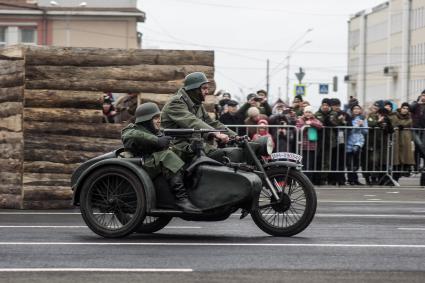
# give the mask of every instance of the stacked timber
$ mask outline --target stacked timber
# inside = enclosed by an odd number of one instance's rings
[[[6,73],[0,72],[0,83],[4,93],[15,86],[9,82],[20,80],[20,99],[10,99],[11,94],[4,94],[1,99],[8,104],[0,105],[0,137],[6,136],[0,142],[0,151],[17,152],[12,156],[8,156],[9,162],[0,169],[2,180],[10,179],[10,185],[0,188],[0,194],[12,195],[16,191],[21,199],[16,199],[17,207],[41,209],[71,207],[70,177],[75,168],[85,161],[121,146],[120,133],[125,124],[103,124],[102,99],[104,92],[126,93],[131,92],[140,93],[139,102],[152,101],[162,106],[182,85],[184,77],[190,72],[199,71],[205,72],[210,81],[214,76],[214,53],[207,51],[162,50],[134,50],[82,48],[36,47],[16,47],[0,51],[0,58],[15,63],[8,67],[11,71]],[[213,96],[207,100],[207,109],[213,110]],[[13,137],[18,141],[13,147],[9,142]],[[9,127],[7,136],[3,127]],[[16,69],[21,71],[21,76],[17,75]],[[0,207],[6,207],[5,203],[0,203]]]
[[[7,208],[21,208],[22,202],[22,174],[23,152],[23,137],[22,124],[24,71],[24,61],[21,59],[18,60],[5,58],[4,60],[0,60],[0,207]]]

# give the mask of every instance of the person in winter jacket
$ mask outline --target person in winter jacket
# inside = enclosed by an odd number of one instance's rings
[[[356,172],[359,168],[360,162],[361,151],[364,146],[365,142],[365,136],[368,132],[367,128],[368,126],[367,119],[362,114],[362,110],[361,106],[357,105],[352,105],[350,110],[352,114],[351,121],[351,126],[354,128],[350,130],[348,135],[346,148],[347,156],[347,170],[352,172],[347,174],[348,180],[349,185],[364,185],[359,182],[358,177]]]

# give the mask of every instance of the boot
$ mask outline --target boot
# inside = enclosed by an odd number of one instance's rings
[[[184,212],[191,213],[201,213],[201,209],[197,207],[189,200],[188,196],[183,180],[183,175],[181,171],[179,171],[168,180],[169,185],[172,191],[176,198],[177,199],[176,204],[179,208],[183,209]]]

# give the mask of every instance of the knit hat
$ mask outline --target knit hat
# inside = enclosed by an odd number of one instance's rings
[[[298,95],[300,94],[297,95],[293,98],[296,98],[300,100],[301,101],[303,101],[303,99],[302,95]]]
[[[238,105],[238,102],[234,100],[230,100],[230,99],[226,101],[225,104],[225,105],[232,106],[233,106],[233,107]]]
[[[259,125],[263,124],[264,125],[268,125],[269,124],[267,120],[263,119],[260,119],[257,124]]]
[[[257,91],[257,94],[260,94],[261,93],[265,95],[266,97],[268,95],[266,90],[261,89]]]
[[[321,105],[322,104],[326,104],[330,106],[330,99],[329,98],[326,98],[322,99]]]
[[[341,101],[337,98],[331,98],[333,99],[329,99],[330,106],[339,106],[341,105]]]
[[[304,113],[307,112],[315,113],[314,112],[314,108],[311,106],[308,106],[304,107]]]
[[[250,117],[254,117],[259,115],[260,113],[259,109],[256,107],[250,107],[247,112],[247,116]]]
[[[355,107],[359,107],[361,109],[363,108],[358,104],[354,104],[350,106],[350,108],[351,112],[354,108]]]
[[[247,101],[248,101],[253,98],[258,96],[256,95],[258,94],[252,93],[251,93],[247,95]]]

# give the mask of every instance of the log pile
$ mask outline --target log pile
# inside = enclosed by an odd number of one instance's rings
[[[45,209],[71,207],[70,176],[78,165],[91,158],[120,147],[120,131],[125,124],[103,124],[102,101],[104,92],[126,93],[131,92],[140,92],[139,102],[152,101],[162,106],[182,85],[184,77],[189,73],[195,71],[205,72],[211,81],[214,76],[214,53],[206,51],[162,50],[130,50],[86,48],[28,47],[17,46],[0,51],[0,199],[0,207]],[[212,97],[207,100],[207,109],[213,111]]]

